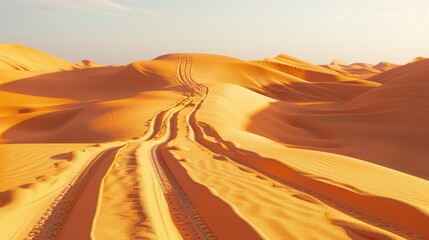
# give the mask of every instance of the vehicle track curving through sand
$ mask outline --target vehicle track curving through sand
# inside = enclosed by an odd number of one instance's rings
[[[112,236],[133,239],[233,239],[239,237],[246,239],[267,238],[250,217],[246,216],[225,197],[214,191],[222,184],[206,186],[203,182],[209,180],[192,176],[181,161],[215,161],[221,159],[233,166],[243,175],[251,175],[273,184],[267,188],[286,189],[301,194],[305,199],[322,203],[324,207],[335,209],[341,213],[390,233],[398,238],[417,239],[429,237],[428,231],[386,213],[385,203],[403,216],[425,222],[426,216],[405,203],[397,201],[388,201],[380,197],[368,196],[356,188],[349,186],[340,187],[305,175],[284,164],[279,160],[261,156],[256,152],[243,149],[224,139],[211,125],[197,120],[196,113],[203,105],[209,92],[208,87],[194,80],[192,75],[193,59],[190,54],[177,54],[177,68],[170,71],[176,82],[186,88],[185,96],[174,104],[156,113],[149,122],[149,130],[145,134],[123,142],[123,146],[108,148],[91,160],[60,194],[28,235],[27,239],[50,239],[59,238],[66,239],[105,238],[109,236],[101,230],[110,229]],[[187,159],[174,155],[174,151],[179,150],[184,142],[191,145],[209,157],[205,159]],[[74,232],[72,221],[79,221],[73,216],[87,207],[90,202],[94,211],[87,212],[81,230]],[[242,191],[251,196],[260,194],[248,184]],[[208,171],[206,175],[221,176],[221,170],[213,168],[213,174]],[[234,185],[231,179],[222,179],[227,184]],[[100,189],[95,193],[89,190]],[[239,207],[245,208],[246,202]],[[216,208],[216,213],[209,208]],[[112,227],[111,222],[117,223]]]
[[[72,213],[74,212],[79,201],[80,200],[84,199],[86,204],[97,204],[97,194],[95,194],[90,190],[85,192],[85,188],[92,184],[98,184],[101,182],[101,178],[107,171],[110,165],[114,160],[116,154],[121,147],[112,147],[103,151],[88,163],[70,182],[55,199],[51,205],[33,228],[28,234],[26,239],[56,239],[60,237],[64,229],[64,225],[69,221],[78,221],[80,225],[82,220],[80,217],[70,218],[70,215],[75,214],[81,214],[78,212]],[[90,232],[90,226],[84,224],[81,231],[75,231],[75,233],[82,234],[85,236],[89,236]],[[90,215],[96,213],[91,213],[91,208],[88,208],[84,213]],[[70,223],[71,226],[76,226],[76,223]],[[63,238],[67,238],[65,235]]]

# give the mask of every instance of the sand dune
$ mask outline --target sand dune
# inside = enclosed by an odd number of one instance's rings
[[[103,66],[93,61],[89,60],[83,60],[81,61],[77,63],[76,62],[76,66],[78,66],[84,68],[86,68],[101,67]]]
[[[390,70],[399,66],[398,64],[391,63],[383,61],[377,64],[378,65],[373,66],[373,68],[382,72],[389,70]]]
[[[370,64],[366,63],[355,63],[349,64],[340,60],[336,59],[331,62],[330,64],[326,65],[322,65],[322,67],[329,69],[349,77],[359,79],[368,79],[371,77],[386,71],[390,70],[399,66],[398,64],[391,63],[383,61],[375,65]]]
[[[416,61],[412,61],[409,63],[391,70],[375,76],[369,79],[372,81],[377,82],[384,83],[391,80],[410,73],[416,71],[420,71],[425,69],[428,67],[429,61],[426,59],[421,59],[420,57],[420,59]]]
[[[0,48],[0,91],[0,227],[0,239],[425,239],[429,238],[429,169],[426,164],[429,114],[425,111],[429,106],[429,61],[421,58],[402,66],[383,62],[376,65],[361,63],[350,64],[337,60],[328,65],[318,66],[284,54],[259,61],[247,61],[225,56],[205,54],[167,54],[149,61],[136,61],[127,65],[105,66],[86,60],[75,65],[28,47],[6,44]]]
[[[61,70],[69,70],[73,69],[74,65],[66,61],[48,54],[44,53],[40,51],[26,46],[15,44],[0,44],[0,69],[9,69],[30,71],[34,71],[49,72]]]
[[[312,82],[334,82],[341,81],[354,80],[346,76],[322,67],[304,61],[284,54],[281,54],[274,58],[268,58],[258,62],[260,64],[266,65],[268,66],[287,73],[305,80]]]
[[[417,57],[415,58],[408,63],[413,63],[419,61],[427,59],[426,57]]]

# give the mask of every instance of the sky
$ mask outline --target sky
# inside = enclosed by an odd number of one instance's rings
[[[253,60],[276,56],[281,53],[291,55],[316,64],[329,63],[335,58],[348,62],[361,62],[376,63],[382,60],[398,63],[405,63],[418,56],[429,56],[429,0],[243,0],[237,1],[225,0],[39,0],[0,0],[0,43],[18,43],[41,50],[72,62],[77,62],[84,59],[90,59],[102,64],[123,64],[138,60],[148,60],[163,54],[181,52],[211,53],[231,56],[247,60]]]

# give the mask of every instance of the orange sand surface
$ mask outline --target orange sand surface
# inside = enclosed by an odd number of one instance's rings
[[[227,56],[181,53],[164,55],[149,61],[138,61],[125,65],[103,66],[87,59],[74,64],[31,48],[14,44],[0,44],[0,239],[329,239],[429,239],[429,59],[419,57],[402,66],[386,62],[377,64],[357,63],[349,64],[337,59],[327,65],[319,66],[284,54],[258,61],[245,61]]]

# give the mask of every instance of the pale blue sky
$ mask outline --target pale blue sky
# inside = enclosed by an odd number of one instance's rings
[[[381,60],[404,63],[417,56],[429,56],[429,0],[247,0],[234,1],[228,0],[78,0],[0,0],[0,43],[19,43],[33,47],[73,62],[83,59],[91,59],[103,64],[128,63],[134,60],[151,59],[163,54],[177,52],[195,52],[214,53],[232,56],[244,59],[260,59],[284,53],[319,64],[330,62],[334,58],[339,58],[349,62],[364,62],[375,63]]]

